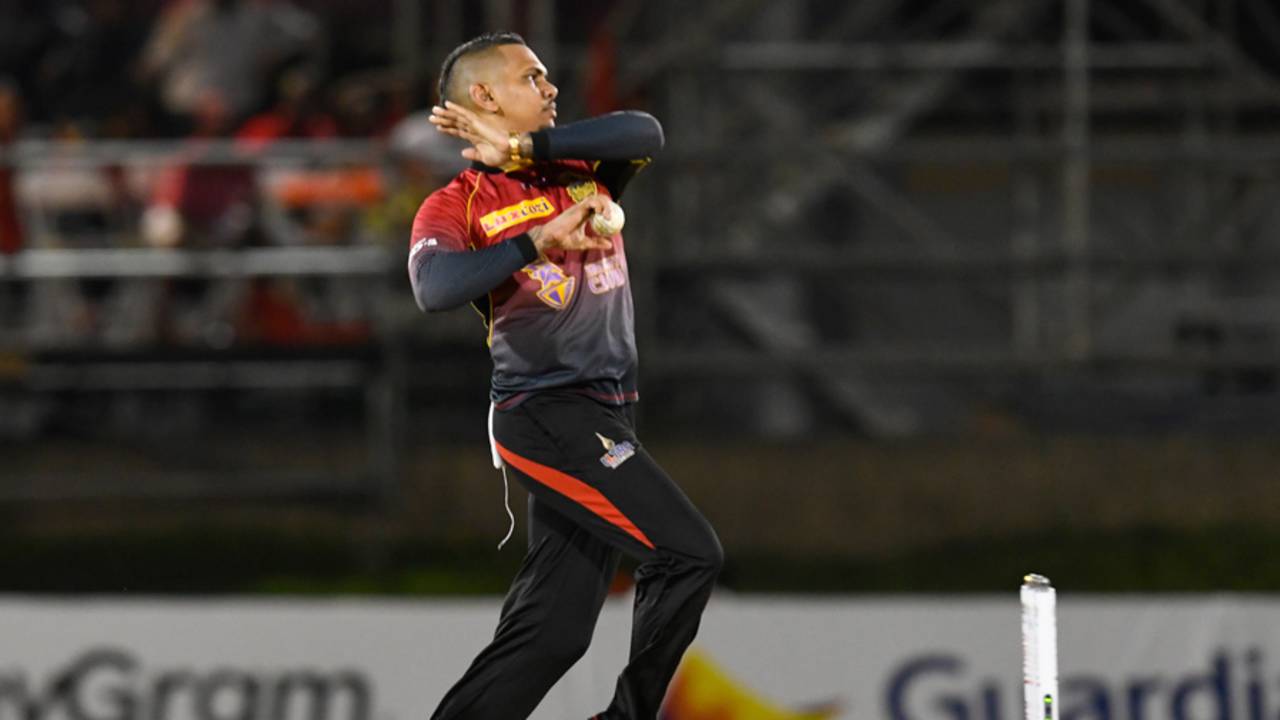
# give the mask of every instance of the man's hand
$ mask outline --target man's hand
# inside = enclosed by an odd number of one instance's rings
[[[589,235],[586,231],[586,223],[593,214],[606,212],[610,201],[605,195],[592,195],[574,205],[546,224],[532,229],[529,234],[540,254],[549,249],[577,250],[608,249],[612,247],[612,239]]]
[[[443,107],[437,106],[432,108],[432,116],[428,119],[439,131],[471,143],[473,147],[464,149],[461,155],[469,160],[477,161],[493,167],[502,167],[510,163],[511,157],[508,133],[498,125],[494,118],[484,116],[455,103],[446,101]],[[527,133],[521,136],[522,155],[528,157],[531,153],[531,140]]]

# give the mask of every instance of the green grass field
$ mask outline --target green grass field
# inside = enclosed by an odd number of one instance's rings
[[[370,595],[406,596],[502,593],[521,560],[522,548],[513,544],[500,553],[490,545],[447,546],[416,540],[357,542],[334,535],[266,531],[260,528],[238,530],[225,528],[101,535],[62,534],[58,538],[0,535],[0,591],[28,593]],[[1057,532],[956,542],[883,557],[798,557],[735,552],[731,546],[721,584],[738,592],[1010,592],[1028,570],[1047,574],[1063,592],[1125,592],[1280,591],[1280,528],[1219,527],[1198,531],[1176,531],[1151,528],[1109,533]]]

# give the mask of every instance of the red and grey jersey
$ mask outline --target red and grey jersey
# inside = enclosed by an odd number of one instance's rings
[[[611,195],[609,188],[596,175],[598,164],[579,160],[542,161],[520,171],[504,172],[476,164],[425,200],[414,221],[408,267],[418,295],[420,283],[448,287],[459,279],[450,275],[510,272],[483,296],[470,299],[484,317],[493,364],[492,399],[496,404],[514,404],[530,392],[551,388],[573,387],[604,402],[619,404],[637,400],[637,362],[632,303],[623,236],[615,235],[609,250],[569,251],[554,249],[539,258],[527,233],[591,194]],[[447,253],[473,253],[467,264],[453,263],[456,272],[423,267]]]

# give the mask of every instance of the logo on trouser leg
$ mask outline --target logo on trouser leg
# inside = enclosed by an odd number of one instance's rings
[[[629,441],[616,442],[598,433],[595,433],[607,452],[599,458],[602,464],[611,469],[615,469],[624,462],[635,454],[635,446]]]

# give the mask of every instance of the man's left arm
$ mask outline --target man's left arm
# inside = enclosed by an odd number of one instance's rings
[[[559,126],[546,128],[528,134],[533,160],[572,159],[610,161],[649,159],[662,149],[664,142],[663,129],[655,117],[640,111],[620,111]]]
[[[529,160],[573,159],[594,162],[596,175],[615,198],[619,197],[628,182],[665,145],[662,125],[651,115],[638,111],[620,111],[564,125],[522,134],[517,139],[520,157]],[[463,157],[496,167],[516,167],[517,158],[512,156],[508,135],[495,120],[452,102],[432,108],[431,123],[444,133],[465,140],[473,146],[462,151]]]
[[[560,126],[543,129],[529,134],[527,142],[533,160],[576,159],[596,162],[595,171],[597,178],[607,187],[614,198],[619,198],[629,182],[662,148],[665,141],[661,124],[652,115],[639,111],[620,111]]]

